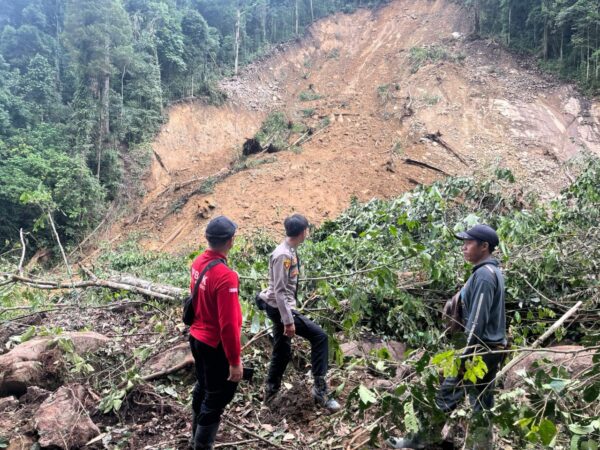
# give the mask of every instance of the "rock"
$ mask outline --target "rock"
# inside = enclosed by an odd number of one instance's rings
[[[373,351],[377,351],[383,348],[387,348],[390,353],[392,358],[398,361],[403,360],[406,348],[404,344],[396,341],[378,342],[373,342],[364,340],[362,341],[353,341],[341,344],[340,348],[345,356],[361,357],[369,354]]]
[[[48,398],[51,394],[51,392],[45,389],[35,386],[28,386],[25,394],[20,398],[20,402],[25,403],[38,403],[42,402]]]
[[[40,437],[39,442],[42,447],[54,446],[64,449],[79,448],[101,432],[90,418],[89,413],[100,399],[83,385],[73,384],[61,387],[48,398],[40,407],[34,417],[35,427]]]
[[[36,441],[31,437],[25,435],[11,438],[9,445],[6,450],[30,450],[32,446]]]
[[[19,401],[13,396],[9,396],[11,397],[0,398],[0,412],[4,412],[13,410],[17,408],[19,404]]]
[[[48,381],[48,371],[43,362],[47,353],[54,350],[56,338],[49,336],[35,338],[20,344],[9,352],[0,356],[0,396],[15,395],[19,396],[25,393],[29,385],[46,386]],[[70,339],[73,344],[75,352],[79,354],[94,351],[109,342],[109,338],[94,332],[70,332],[59,335],[61,338]]]
[[[537,361],[540,366],[543,370],[548,371],[555,367],[563,367],[574,377],[592,366],[593,362],[592,360],[594,353],[593,351],[581,351],[585,347],[570,345],[556,346],[530,353],[507,373],[504,383],[505,389],[511,389],[522,383],[522,377],[517,372],[524,371],[531,375],[535,370],[532,365]],[[567,353],[555,353],[551,351],[569,352]],[[550,362],[542,362],[545,358]]]
[[[164,371],[173,367],[185,365],[194,365],[194,360],[191,352],[189,343],[185,342],[169,349],[149,359],[144,365],[141,370],[141,376],[151,375],[150,374]]]

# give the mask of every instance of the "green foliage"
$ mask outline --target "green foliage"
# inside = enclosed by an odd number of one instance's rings
[[[313,108],[306,108],[308,109],[303,109],[302,108],[301,113],[304,118],[308,118],[313,116],[315,112],[315,109]]]
[[[3,146],[14,147],[13,139],[29,142],[31,135],[60,134],[60,145],[53,141],[53,147],[77,161],[77,175],[82,181],[80,188],[69,176],[61,182],[68,187],[70,197],[76,199],[74,209],[81,210],[81,202],[87,205],[86,218],[62,207],[66,204],[49,189],[57,208],[57,218],[64,241],[76,239],[100,217],[106,202],[124,196],[130,199],[141,191],[134,183],[144,165],[136,162],[139,151],[155,134],[164,120],[163,109],[171,101],[186,98],[201,98],[212,104],[221,104],[225,97],[216,87],[218,79],[232,70],[236,58],[243,65],[263,55],[275,44],[293,38],[313,21],[337,11],[360,6],[377,6],[379,1],[365,3],[352,0],[321,3],[316,1],[312,7],[290,0],[279,2],[262,1],[241,3],[231,0],[199,0],[192,2],[177,2],[173,0],[109,0],[100,2],[67,0],[52,2],[24,0],[6,3],[0,22],[0,136]],[[31,193],[37,186],[26,186],[18,176],[15,181],[3,178],[2,189],[11,191],[11,203],[0,223],[0,240],[18,241],[18,228],[31,229],[36,218],[31,205],[21,206],[15,201],[25,191],[13,192],[24,187]],[[30,144],[39,158],[47,158],[41,145]],[[236,17],[239,8],[241,19],[236,53]],[[11,173],[20,169],[8,167],[14,159],[2,162],[2,169]],[[42,236],[39,241],[28,243],[31,249],[48,241]],[[95,208],[88,208],[92,196]],[[47,179],[38,179],[45,186]],[[296,19],[300,28],[295,29]]]
[[[593,0],[563,0],[525,1],[505,0],[501,1],[489,0],[459,0],[474,10],[475,32],[480,35],[498,38],[507,46],[521,52],[526,52],[538,57],[541,66],[562,76],[577,80],[590,91],[597,92],[600,87],[600,74],[599,67],[600,57],[599,44],[600,30],[598,26],[600,19],[597,2]]]
[[[117,248],[116,251],[108,252],[103,252],[98,262],[99,268],[98,275],[101,276],[104,270],[108,272],[112,271],[125,272],[146,279],[150,279],[159,283],[168,284],[180,287],[185,287],[189,282],[189,270],[190,258],[179,258],[167,255],[157,252],[145,251],[136,241],[137,236],[133,236]]]
[[[465,55],[461,53],[451,53],[444,47],[440,45],[429,45],[431,46],[417,47],[413,47],[410,49],[409,60],[411,64],[411,73],[415,73],[422,67],[430,63],[443,60],[457,63],[461,63],[465,59]]]
[[[305,101],[312,101],[317,100],[323,98],[323,95],[320,94],[311,90],[309,91],[302,91],[299,95],[299,100],[304,102]]]
[[[266,148],[271,144],[279,149],[283,149],[287,147],[288,143],[288,139],[291,133],[291,128],[292,124],[286,117],[284,113],[280,112],[274,112],[269,114],[261,126],[259,131],[254,137],[259,141],[262,147]]]
[[[18,235],[19,227],[29,231],[41,216],[52,211],[60,235],[67,240],[78,237],[93,225],[102,212],[104,193],[97,180],[91,175],[82,157],[74,157],[66,152],[64,145],[59,144],[60,129],[48,126],[39,128],[36,133],[31,133],[26,140],[22,138],[15,138],[4,144],[0,142],[0,204],[4,213],[0,219],[0,236]],[[49,228],[38,235],[39,242],[53,242]]]
[[[340,53],[339,48],[334,48],[327,54],[327,58],[330,59],[338,59],[340,55]]]

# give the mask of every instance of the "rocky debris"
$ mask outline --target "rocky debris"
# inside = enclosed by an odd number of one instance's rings
[[[11,397],[0,398],[0,412],[5,413],[6,413],[17,408],[19,404],[19,401],[13,396],[9,396]]]
[[[256,83],[260,69],[257,65],[252,65],[245,68],[241,74],[237,77],[225,79],[219,82],[219,87],[233,104],[241,106],[248,110],[265,112],[277,109],[283,106],[283,98],[285,94],[281,86],[274,82],[268,82]]]
[[[15,437],[11,439],[8,446],[5,450],[31,450],[33,445],[35,441],[32,437],[25,435]]]
[[[187,365],[194,365],[194,360],[191,352],[189,343],[185,342],[162,352],[149,359],[144,365],[141,370],[142,376],[148,375],[165,371],[174,367],[181,367]]]
[[[520,372],[524,371],[528,374],[532,374],[539,369],[532,366],[537,363],[542,370],[548,371],[556,367],[563,367],[570,373],[573,378],[578,376],[593,365],[593,351],[583,351],[585,347],[572,345],[566,345],[562,346],[556,346],[530,353],[520,362],[511,369],[506,376],[504,383],[505,389],[511,389],[523,382]]]
[[[213,198],[205,198],[197,204],[197,217],[205,219],[211,218],[213,210],[217,207],[217,205]]]
[[[29,404],[33,404],[40,403],[46,400],[51,394],[51,392],[45,389],[35,386],[28,386],[25,394],[19,399],[21,403]]]
[[[39,443],[42,447],[54,446],[64,449],[81,447],[91,439],[101,432],[90,418],[90,413],[100,399],[90,389],[78,384],[73,384],[61,387],[42,403],[34,417],[35,427],[40,436]]]
[[[0,356],[0,396],[15,395],[19,396],[25,393],[28,386],[47,386],[52,377],[48,377],[49,373],[56,368],[47,363],[49,355],[53,359],[55,355],[50,354],[55,351],[56,340],[54,336],[46,336],[32,339],[17,346],[9,352]],[[96,332],[71,332],[62,334],[60,338],[72,340],[75,353],[80,354],[97,350],[110,340],[106,337]]]
[[[361,357],[369,355],[373,352],[377,352],[383,349],[387,349],[394,360],[400,361],[404,359],[404,354],[407,346],[397,341],[376,342],[364,340],[362,341],[353,341],[341,344],[340,348],[345,356],[356,357]]]

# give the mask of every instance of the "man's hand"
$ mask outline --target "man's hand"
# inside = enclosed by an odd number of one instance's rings
[[[229,374],[228,381],[235,382],[237,382],[236,383],[241,381],[243,376],[243,365],[241,362],[240,365],[236,366],[229,365]]]
[[[294,337],[295,335],[295,327],[294,323],[290,323],[292,324],[285,325],[284,328],[284,335],[290,338]]]

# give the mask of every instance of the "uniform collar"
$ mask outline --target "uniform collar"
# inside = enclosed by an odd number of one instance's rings
[[[490,256],[490,257],[484,260],[478,264],[473,267],[472,272],[475,272],[476,270],[484,265],[489,264],[493,264],[491,265],[497,266],[499,265],[498,261],[494,258]]]
[[[296,252],[296,248],[292,246],[288,243],[287,239],[283,239],[285,240],[283,242],[285,246],[293,252]]]

